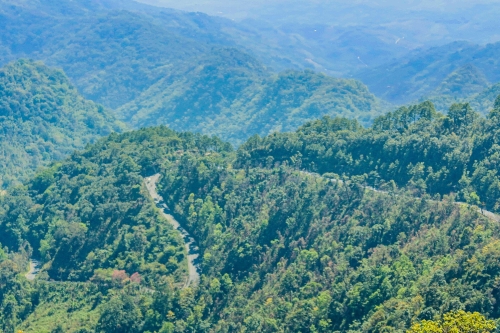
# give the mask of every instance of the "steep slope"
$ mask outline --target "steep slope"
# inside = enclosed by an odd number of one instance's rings
[[[446,112],[450,105],[454,103],[462,102],[471,100],[480,93],[484,93],[485,90],[490,89],[490,84],[483,73],[478,68],[471,64],[467,64],[454,71],[441,83],[437,89],[428,96],[425,100],[429,100],[433,102],[437,110],[442,112]],[[480,107],[475,109],[483,114],[487,114],[491,110],[493,103],[487,108]],[[492,99],[494,100],[499,94],[498,94]]]
[[[3,51],[0,55],[0,63],[21,57],[26,57],[42,60],[48,64],[62,67],[84,96],[112,108],[117,107],[131,100],[165,74],[173,67],[188,66],[192,57],[201,55],[210,49],[209,45],[223,45],[228,42],[217,25],[207,26],[208,32],[202,33],[195,20],[186,14],[166,10],[159,13],[143,8],[139,11],[134,11],[133,1],[78,1],[66,2],[62,5],[49,0],[6,4],[0,3],[1,24],[0,31],[3,37],[0,44]],[[170,26],[162,23],[169,22]]]
[[[462,42],[455,42],[442,46],[436,47],[426,50],[417,50],[402,58],[392,60],[384,65],[358,72],[353,76],[364,82],[376,95],[394,103],[407,103],[430,95],[454,71],[467,64],[471,64],[481,71],[490,82],[500,82],[500,71],[496,70],[499,66],[500,43],[494,43],[483,46]]]
[[[86,281],[92,278],[99,280],[111,277],[112,270],[123,270],[130,275],[136,272],[143,276],[143,281],[150,285],[164,276],[171,276],[182,283],[187,266],[185,253],[181,237],[156,209],[143,183],[143,175],[151,174],[170,159],[175,159],[177,151],[197,150],[201,153],[219,147],[223,151],[232,147],[217,140],[190,134],[178,134],[164,127],[159,127],[120,135],[114,134],[39,173],[22,187],[13,189],[0,199],[2,203],[0,213],[0,243],[12,250],[17,250],[29,243],[35,255],[43,261],[43,269],[51,279],[61,280]]]
[[[1,187],[11,186],[32,175],[37,168],[44,166],[55,160],[59,160],[70,154],[73,150],[82,148],[88,143],[92,143],[98,138],[109,134],[114,131],[122,131],[125,127],[120,123],[107,111],[103,107],[83,99],[61,71],[51,69],[40,63],[21,60],[6,66],[0,70],[0,138],[1,160],[0,167]]]
[[[270,162],[290,163],[307,170],[342,175],[363,177],[371,186],[402,186],[411,188],[416,193],[425,193],[445,195],[456,193],[459,200],[487,207],[491,210],[500,211],[500,159],[499,143],[500,135],[500,97],[496,103],[496,107],[486,118],[482,117],[467,104],[454,104],[446,115],[436,113],[434,106],[429,102],[402,108],[376,119],[373,126],[368,129],[362,128],[358,123],[345,119],[336,119],[326,118],[304,125],[295,133],[276,134],[263,139],[255,138],[242,146],[240,155],[243,159],[241,163],[251,162],[255,165],[266,165]]]
[[[461,67],[449,75],[440,85],[436,90],[434,94],[435,96],[444,95],[455,97],[468,96],[481,92],[489,86],[489,83],[486,77],[478,68],[470,64]]]
[[[121,119],[135,127],[165,124],[177,130],[188,130],[217,135],[234,143],[240,143],[253,134],[266,135],[275,131],[293,130],[306,121],[327,115],[341,115],[359,120],[368,125],[382,109],[381,104],[360,81],[339,79],[310,71],[288,71],[277,74],[270,73],[266,68],[250,56],[235,49],[219,49],[212,52],[210,56],[194,64],[187,73],[183,71],[176,71],[163,78],[134,101],[121,107],[118,111]]]

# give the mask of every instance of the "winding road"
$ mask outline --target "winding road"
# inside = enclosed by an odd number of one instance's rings
[[[29,262],[29,270],[25,275],[26,279],[30,280],[31,281],[35,280],[36,277],[40,271],[40,262],[36,260],[31,259]]]
[[[500,223],[500,216],[494,213],[478,207],[477,209],[479,213],[488,218],[492,220]],[[306,171],[298,171],[301,173],[305,175],[322,178],[322,179],[326,179],[332,182],[337,182],[341,184],[344,182],[341,180],[333,179],[324,177],[318,173],[314,173]],[[387,194],[389,193],[385,191],[381,191],[369,186],[364,186],[365,189],[374,192]],[[470,206],[469,204],[461,202],[455,202],[455,204],[460,205],[465,205]]]
[[[170,213],[169,215],[170,210],[163,198],[158,194],[156,186],[160,178],[160,174],[156,174],[152,176],[145,178],[145,184],[151,196],[154,200],[158,208],[160,208],[162,214],[173,227],[180,232],[184,240],[186,249],[188,254],[188,264],[189,276],[184,288],[186,288],[193,284],[197,284],[199,283],[201,271],[199,263],[199,249],[194,239],[180,224]]]

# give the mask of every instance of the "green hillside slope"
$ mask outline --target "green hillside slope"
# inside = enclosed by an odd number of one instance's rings
[[[37,168],[47,165],[52,161],[62,159],[76,149],[81,149],[88,143],[92,143],[98,138],[109,134],[114,131],[120,131],[125,128],[107,111],[103,107],[86,100],[81,97],[62,72],[47,67],[40,63],[22,60],[6,66],[0,70],[0,145],[1,149],[0,178],[0,187],[4,188],[16,184],[32,175]]]
[[[459,68],[450,74],[425,100],[429,100],[433,102],[438,111],[445,112],[451,104],[468,101],[475,99],[479,94],[483,95],[487,94],[486,91],[491,89],[490,84],[485,76],[478,68],[470,64],[468,64]],[[486,115],[492,108],[494,100],[499,94],[492,98],[492,103],[486,106],[480,105],[483,103],[474,103],[477,111]],[[480,99],[484,99],[484,97],[480,97]]]
[[[486,110],[492,109],[496,99],[500,94],[500,83],[495,84],[489,87],[483,91],[470,98],[469,99],[471,106],[476,110],[480,111],[486,115]]]
[[[496,211],[500,210],[499,140],[500,136],[500,99],[497,99],[495,108],[485,119],[472,110],[469,104],[453,104],[446,116],[436,112],[432,103],[428,102],[409,107],[405,107],[376,119],[372,128],[364,129],[355,122],[344,119],[325,118],[305,125],[295,133],[276,134],[262,139],[254,138],[242,146],[241,157],[252,156],[255,164],[265,165],[270,161],[292,163],[311,171],[344,175],[365,177],[367,184],[374,186],[394,182],[399,186],[408,186],[418,193],[425,193],[446,195],[455,192],[460,200],[470,201]]]
[[[446,95],[454,97],[468,96],[479,93],[488,87],[489,83],[485,75],[476,67],[470,64],[461,67],[449,75],[440,85],[436,90],[434,94],[437,95]]]
[[[306,121],[327,115],[340,115],[359,120],[364,124],[369,124],[381,112],[382,104],[359,81],[334,78],[310,71],[288,71],[277,74],[273,74],[253,58],[235,49],[221,49],[212,51],[211,55],[197,62],[187,71],[174,71],[160,80],[134,101],[121,107],[117,112],[124,121],[135,128],[165,124],[177,130],[190,130],[218,136],[234,143],[240,143],[254,134],[266,135],[275,131],[293,130]]]

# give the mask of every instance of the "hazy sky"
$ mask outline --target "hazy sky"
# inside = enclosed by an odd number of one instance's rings
[[[372,7],[387,8],[397,11],[424,10],[451,12],[459,10],[463,10],[468,7],[480,4],[500,4],[500,0],[392,0],[353,0],[349,1],[341,0],[254,0],[250,1],[246,0],[144,0],[137,0],[141,2],[189,11],[199,11],[211,14],[217,14],[227,16],[234,16],[239,18],[258,15],[260,11],[265,11],[269,9],[275,10],[280,8],[288,10],[292,7],[301,7],[308,6],[311,8],[319,7],[335,9],[337,7],[352,7],[363,5]]]

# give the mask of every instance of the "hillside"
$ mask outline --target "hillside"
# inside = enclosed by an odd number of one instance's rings
[[[467,96],[482,92],[485,89],[490,85],[485,75],[476,67],[470,64],[461,67],[449,75],[440,85],[435,91],[433,95],[445,95],[454,97]]]
[[[107,111],[101,106],[82,98],[61,71],[51,69],[40,63],[22,60],[6,65],[0,71],[0,144],[2,156],[0,166],[0,187],[3,188],[17,184],[31,176],[35,170],[54,161],[62,159],[76,149],[82,149],[86,144],[95,142],[97,138],[107,135],[114,131],[122,131],[125,127],[120,123]]]
[[[215,50],[207,57],[194,64],[186,73],[182,70],[172,72],[143,93],[140,97],[117,110],[120,118],[135,128],[165,124],[179,131],[189,130],[218,136],[233,143],[241,143],[253,134],[267,135],[272,132],[294,130],[304,122],[326,115],[336,116],[340,115],[359,120],[364,124],[370,124],[383,107],[382,103],[373,96],[363,84],[354,80],[338,79],[310,71],[288,71],[277,74],[271,73],[260,63],[246,54],[234,49]]]
[[[262,139],[257,137],[249,141],[241,147],[240,156],[244,157],[240,164],[252,161],[252,165],[267,165],[269,161],[296,164],[308,170],[323,173],[333,173],[339,175],[364,177],[365,181],[372,186],[398,186],[411,188],[415,193],[424,193],[444,195],[455,193],[459,200],[474,203],[496,211],[500,210],[499,144],[500,132],[500,96],[493,109],[485,119],[472,109],[469,104],[453,104],[446,115],[436,112],[433,104],[429,102],[402,108],[375,119],[373,126],[367,129],[360,126],[357,122],[339,118],[333,119],[327,117],[307,124],[294,133],[278,133]]]
[[[442,112],[446,112],[450,105],[454,103],[464,102],[473,100],[480,95],[484,97],[478,97],[482,101],[473,103],[477,111],[486,115],[492,107],[495,99],[499,94],[497,94],[492,98],[490,104],[483,100],[487,99],[493,94],[488,94],[486,91],[491,89],[491,85],[488,81],[483,73],[476,67],[470,64],[468,64],[459,68],[450,74],[425,100],[429,100],[433,102],[437,110]]]
[[[328,332],[335,331],[382,332],[389,328],[403,332],[414,321],[437,318],[440,314],[457,309],[480,312],[491,318],[499,318],[496,282],[499,278],[500,234],[498,223],[484,217],[472,206],[454,204],[453,196],[416,198],[413,192],[389,187],[386,193],[367,190],[362,177],[345,178],[342,183],[296,170],[297,164],[284,163],[274,149],[266,149],[266,156],[254,154],[248,147],[262,144],[254,138],[236,153],[221,141],[159,127],[108,137],[37,175],[23,188],[12,190],[0,200],[0,242],[10,250],[0,256],[0,277],[9,283],[0,285],[0,304],[8,304],[15,312],[1,311],[3,329],[42,327],[47,330],[114,332],[121,330],[129,332]],[[186,276],[184,257],[178,238],[147,197],[142,177],[160,171],[160,192],[177,218],[196,238],[202,254],[202,275],[199,287],[183,289],[177,283]],[[36,284],[28,284],[15,274],[20,259],[13,252],[25,239],[34,249],[34,254],[44,255],[44,271]],[[364,131],[354,121],[330,122],[323,120],[307,125],[297,132],[319,139],[330,131],[347,139],[350,131]],[[43,280],[44,273],[51,277],[82,281],[52,284]],[[139,283],[124,279],[135,272],[144,278]],[[373,148],[366,144],[360,148],[367,157]],[[302,167],[313,165],[304,153]],[[274,141],[278,150],[277,134],[264,139]],[[251,165],[262,160],[266,161],[263,167]],[[155,290],[141,288],[141,283]],[[488,120],[493,127],[495,117]],[[306,143],[308,151],[315,147]]]
[[[500,43],[494,43],[483,46],[462,42],[455,42],[442,46],[435,47],[425,50],[417,50],[404,57],[392,60],[383,65],[358,72],[353,76],[366,84],[374,94],[393,103],[400,104],[408,103],[430,95],[455,71],[464,66],[470,64],[477,68],[480,76],[484,75],[489,82],[495,83],[500,81],[500,71],[495,70],[498,66],[498,61],[500,53]]]
[[[482,112],[484,115],[486,110],[490,110],[493,106],[497,97],[500,96],[500,83],[495,84],[489,87],[483,91],[469,98],[472,107],[477,110]]]
[[[167,125],[176,130],[186,130],[217,135],[234,143],[240,143],[253,134],[265,135],[277,130],[294,130],[304,122],[326,115],[339,115],[357,119],[368,125],[383,107],[360,82],[327,77],[323,74],[293,70],[277,73],[264,64],[275,64],[275,55],[287,52],[274,52],[274,47],[258,43],[258,35],[230,21],[197,13],[185,13],[166,9],[158,10],[128,2],[122,4],[112,1],[75,1],[59,7],[47,0],[0,5],[5,25],[0,30],[5,36],[0,43],[4,50],[0,55],[0,62],[23,56],[42,60],[48,64],[61,67],[84,97],[116,110],[118,116],[132,127]]]

